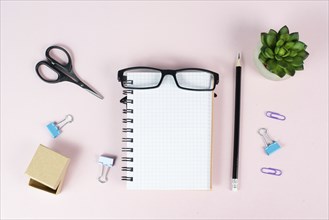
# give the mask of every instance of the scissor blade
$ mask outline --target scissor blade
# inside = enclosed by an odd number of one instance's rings
[[[104,99],[104,97],[100,94],[89,87],[85,84],[84,83],[80,83],[80,86],[86,90],[87,91],[99,98],[102,99]]]
[[[104,97],[100,94],[92,90],[86,89],[86,90],[97,97],[101,99],[104,99]]]

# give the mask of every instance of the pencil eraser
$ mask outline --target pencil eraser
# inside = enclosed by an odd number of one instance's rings
[[[236,192],[237,190],[238,192],[238,179],[232,179],[232,191]]]

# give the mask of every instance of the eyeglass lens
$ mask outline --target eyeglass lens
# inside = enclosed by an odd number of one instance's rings
[[[209,90],[213,89],[215,80],[213,74],[205,71],[199,70],[184,70],[176,72],[176,78],[177,82],[180,87],[188,89],[201,90]],[[127,87],[134,88],[147,88],[154,87],[158,86],[161,80],[162,76],[161,71],[150,69],[146,69],[140,68],[142,69],[134,69],[125,71],[123,75],[127,80],[124,82]]]
[[[147,69],[131,69],[133,70],[128,70],[124,72],[123,76],[125,76],[127,80],[126,84],[127,84],[128,87],[135,88],[145,88],[154,87],[158,85],[161,79],[162,74],[161,72],[157,70]]]

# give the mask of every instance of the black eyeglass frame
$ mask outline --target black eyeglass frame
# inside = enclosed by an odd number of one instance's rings
[[[129,89],[149,89],[158,88],[161,84],[163,80],[166,75],[172,75],[177,86],[178,87],[182,89],[196,91],[213,91],[216,87],[216,86],[219,82],[219,74],[215,72],[208,70],[200,68],[186,68],[174,70],[168,69],[160,69],[152,67],[138,66],[137,67],[133,67],[122,69],[118,71],[118,81],[121,82],[121,86],[124,88]],[[214,83],[213,88],[209,89],[197,89],[187,88],[180,86],[177,80],[176,76],[177,72],[183,71],[187,71],[185,70],[199,71],[203,71],[213,75],[214,79]],[[129,85],[125,84],[126,80],[124,75],[123,75],[125,71],[133,70],[135,69],[144,69],[155,70],[161,72],[161,78],[159,82],[156,86],[139,88],[131,87]]]

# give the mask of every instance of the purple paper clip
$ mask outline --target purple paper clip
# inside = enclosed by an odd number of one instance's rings
[[[263,167],[262,169],[261,167],[261,172],[265,174],[268,174],[277,176],[281,176],[282,172],[280,169],[271,168],[267,168]]]
[[[283,121],[287,118],[285,116],[275,112],[269,111],[267,111],[266,114],[267,117]]]

